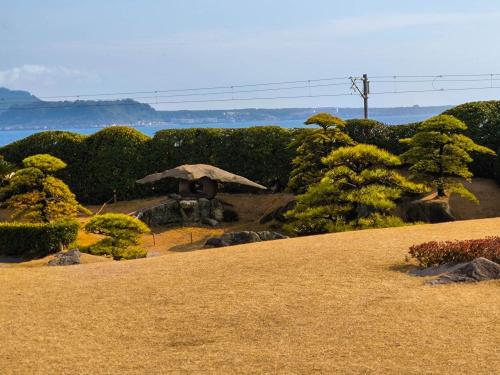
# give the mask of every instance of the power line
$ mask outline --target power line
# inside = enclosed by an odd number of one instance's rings
[[[352,83],[360,79],[368,84],[367,78],[353,77],[331,77],[317,79],[261,83],[240,85],[181,89],[141,91],[114,93],[40,97],[44,99],[51,98],[79,98],[75,101],[31,102],[7,108],[13,110],[33,110],[66,108],[97,107],[129,105],[182,104],[240,101],[310,98],[352,96],[356,91],[344,92],[312,93],[310,89],[332,87],[351,86],[351,90],[356,90]],[[375,91],[370,94],[377,95],[415,93],[456,91],[483,90],[500,88],[493,84],[500,80],[500,74],[470,74],[422,75],[373,76],[371,82],[377,84],[412,84],[431,83],[433,88],[425,89],[414,89]],[[242,97],[235,97],[236,94],[244,94],[308,89],[308,95],[290,95]],[[490,86],[470,87],[460,87],[436,88],[433,84],[442,83],[459,83],[462,82],[476,82],[481,83],[490,82]],[[155,94],[150,96],[145,96],[111,99],[104,101],[79,100],[80,97],[93,97],[111,95],[128,95]],[[173,100],[163,101],[157,99],[170,98],[210,97],[217,95],[230,95],[230,98],[216,98]],[[138,99],[154,99],[154,101],[132,101]],[[179,93],[170,95],[157,95],[160,93]],[[0,106],[8,101],[0,99]],[[280,85],[294,85],[296,86],[271,87]],[[337,82],[345,79],[347,82]],[[248,90],[239,90],[242,88],[248,88]]]
[[[264,100],[290,99],[309,98],[329,97],[348,96],[355,95],[352,93],[341,93],[337,94],[306,95],[288,96],[262,97],[238,98],[210,99],[200,100],[167,101],[147,102],[136,102],[127,100],[111,103],[84,103],[74,102],[73,104],[69,105],[38,106],[26,107],[27,106],[19,107],[12,107],[8,110],[27,110],[46,109],[69,108],[94,107],[124,105],[135,105],[146,104],[150,105],[157,104],[178,104],[199,103],[220,102],[241,101]]]
[[[141,94],[150,94],[174,92],[186,92],[193,91],[214,90],[227,89],[240,88],[253,87],[277,85],[296,84],[303,83],[327,81],[340,80],[348,79],[348,77],[331,77],[327,78],[319,78],[307,80],[286,81],[274,82],[268,82],[251,84],[220,86],[189,88],[144,91],[126,92],[105,93],[97,94],[78,94],[74,95],[52,96],[39,97],[42,99],[69,98],[87,97],[106,96],[132,95]]]

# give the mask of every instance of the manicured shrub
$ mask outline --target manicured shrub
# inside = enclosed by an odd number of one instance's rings
[[[447,263],[471,261],[479,257],[483,257],[496,262],[500,262],[500,237],[488,237],[484,239],[458,241],[451,241],[439,242],[433,241],[411,246],[409,252],[410,256],[416,259],[422,267],[426,267],[439,265]]]
[[[398,157],[373,145],[359,144],[353,147],[342,147],[332,151],[323,161],[326,171],[319,182],[308,187],[307,191],[297,197],[297,203],[294,209],[285,213],[289,220],[285,229],[299,235],[303,235],[350,230],[405,225],[401,219],[393,216],[391,212],[396,206],[396,201],[406,193],[418,193],[424,191],[424,187],[413,183],[400,174],[395,170],[401,163]]]
[[[140,235],[150,232],[149,228],[141,221],[133,217],[123,214],[110,214],[98,215],[92,218],[84,227],[87,232],[106,236],[107,237],[95,244],[81,250],[94,255],[103,255],[110,256],[117,260],[124,259],[132,259],[145,257],[147,254],[147,250],[138,247]]]
[[[77,222],[71,221],[61,221],[47,224],[33,223],[0,223],[0,254],[10,256],[30,258],[43,257],[49,254],[57,252],[61,249],[61,246],[67,246],[76,240],[79,226]]]
[[[25,158],[23,162],[24,168],[17,171],[5,179],[4,185],[0,189],[0,200],[3,206],[14,210],[13,218],[34,222],[51,222],[66,219],[76,218],[78,212],[90,214],[88,210],[77,202],[75,196],[63,181],[52,175],[67,166],[63,161],[48,154],[40,154]]]
[[[482,154],[495,155],[495,152],[488,148],[477,144],[463,133],[467,128],[466,124],[451,115],[440,115],[431,118],[421,123],[416,134],[412,138],[400,139],[401,143],[405,144],[410,148],[400,156],[404,162],[410,165],[409,170],[412,178],[436,189],[438,197],[444,197],[448,193],[456,193],[478,204],[477,198],[463,186],[462,180],[470,182],[473,175],[467,165],[473,161],[473,155]]]
[[[321,160],[337,148],[345,146],[353,146],[355,143],[345,131],[346,123],[342,120],[328,113],[319,113],[306,120],[305,125],[315,125],[318,127],[308,132],[301,132],[289,146],[296,150],[296,155],[292,161],[293,168],[290,174],[290,179],[288,185],[288,189],[297,194],[302,194],[306,192],[309,186],[318,183],[326,172],[326,166]]]

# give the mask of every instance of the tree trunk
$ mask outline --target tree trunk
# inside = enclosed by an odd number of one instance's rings
[[[437,196],[441,198],[441,197],[445,197],[446,195],[444,188],[442,185],[442,183],[440,183],[437,188]]]

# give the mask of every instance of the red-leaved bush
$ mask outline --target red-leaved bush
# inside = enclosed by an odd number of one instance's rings
[[[411,246],[409,252],[412,258],[417,259],[421,266],[428,267],[453,262],[466,262],[471,261],[479,257],[483,257],[492,261],[500,263],[500,237],[488,237],[484,239],[457,241],[451,241],[439,242],[433,241]]]

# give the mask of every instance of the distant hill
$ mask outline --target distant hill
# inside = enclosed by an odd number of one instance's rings
[[[70,101],[50,102],[40,101],[35,103],[25,104],[20,104],[12,106],[0,114],[0,128],[37,128],[41,127],[54,128],[63,127],[67,128],[89,126],[99,126],[117,123],[122,124],[135,124],[144,121],[148,122],[155,121],[161,121],[155,109],[148,105],[129,99],[124,100],[106,101]]]
[[[0,87],[0,114],[6,110],[10,107],[16,105],[32,104],[41,101],[37,97],[26,91],[16,90],[10,90],[4,87]]]
[[[315,108],[289,108],[273,109],[257,108],[226,110],[194,110],[158,111],[149,105],[129,99],[104,101],[100,100],[57,101],[53,102],[42,101],[26,91],[16,91],[0,88],[0,129],[78,128],[85,127],[100,127],[111,124],[128,124],[132,125],[151,124],[174,124],[187,125],[246,122],[258,121],[276,125],[281,121],[293,120],[301,122],[313,114],[319,112],[330,112],[344,119],[359,118],[363,116],[363,108],[339,108],[335,107]],[[424,119],[443,112],[452,107],[448,106],[381,108],[370,108],[370,117],[381,119],[388,124],[400,124]]]

